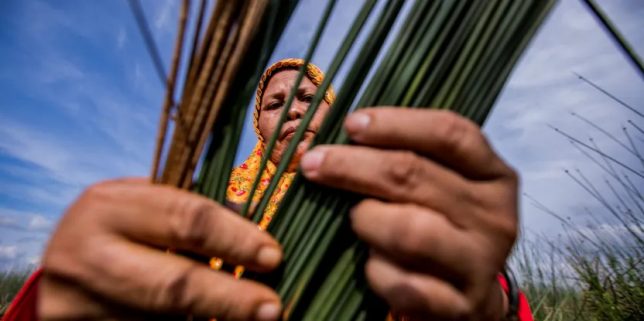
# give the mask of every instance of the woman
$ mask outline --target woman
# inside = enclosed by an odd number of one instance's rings
[[[318,87],[323,82],[323,74],[317,66],[309,64],[306,70],[306,76],[302,80],[288,112],[286,120],[281,128],[277,128],[278,122],[284,106],[296,79],[299,69],[303,64],[304,60],[291,58],[278,61],[266,69],[260,80],[256,93],[253,123],[258,142],[246,160],[232,172],[227,192],[227,200],[234,204],[241,204],[246,203],[254,181],[257,176],[266,145],[275,131],[279,130],[276,143],[253,198],[253,203],[257,203],[263,195],[270,182],[283,155],[286,150]],[[302,140],[299,144],[287,171],[280,180],[276,192],[272,195],[264,215],[259,225],[263,230],[267,227],[281,200],[293,179],[297,165],[319,129],[323,120],[335,98],[334,91],[330,87],[325,95],[307,129]]]
[[[288,186],[298,161],[304,176],[313,182],[366,195],[351,211],[352,230],[373,250],[365,268],[367,280],[374,292],[386,300],[393,309],[416,320],[501,320],[517,318],[498,278],[517,235],[517,201],[518,179],[515,173],[493,150],[476,125],[452,113],[442,111],[369,108],[352,113],[345,121],[345,130],[355,144],[348,146],[318,146],[304,153],[334,97],[330,91],[313,121],[288,174],[281,178],[281,190],[271,198],[275,206]],[[228,274],[212,270],[187,258],[165,253],[161,249],[169,247],[215,257],[261,272],[275,269],[283,258],[280,246],[268,234],[230,210],[203,197],[170,187],[149,184],[148,180],[130,178],[99,183],[89,188],[70,206],[53,234],[43,258],[43,268],[29,280],[6,314],[4,320],[21,320],[150,318],[157,314],[189,314],[226,320],[277,320],[281,312],[279,297],[269,288],[248,280],[236,280]],[[289,60],[272,66],[265,74],[257,92],[255,121],[259,142],[250,157],[234,171],[228,192],[231,201],[241,203],[247,200],[249,185],[257,172],[257,163],[272,132],[280,130],[279,140],[263,179],[270,178],[306,108],[310,94],[321,81],[320,71],[311,65],[284,127],[278,129],[276,120],[294,80],[300,61]],[[518,315],[522,321],[532,320],[526,301],[521,298]],[[265,227],[274,211],[273,205],[262,222]],[[263,192],[265,185],[261,185],[256,200]]]

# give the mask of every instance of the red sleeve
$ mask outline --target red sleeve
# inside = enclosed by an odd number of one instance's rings
[[[520,321],[533,321],[533,316],[527,299],[523,293],[519,291],[519,295],[518,316]],[[506,280],[500,273],[498,276],[498,280],[505,292],[508,293],[508,286]]]
[[[39,281],[42,275],[42,269],[38,269],[30,276],[9,306],[5,314],[2,318],[2,321],[37,321],[37,307],[38,287]]]

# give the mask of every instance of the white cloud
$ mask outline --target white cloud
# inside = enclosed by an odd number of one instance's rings
[[[26,268],[32,268],[40,262],[41,252],[41,245],[42,241],[39,241],[37,246],[35,247],[31,244],[24,243],[8,244],[0,244],[0,271],[22,270]]]
[[[632,223],[624,225],[625,224],[607,223],[603,223],[593,226],[585,226],[578,229],[577,232],[581,235],[592,238],[607,239],[625,239],[629,237],[625,236],[630,233],[637,236],[641,238],[644,237],[644,225]]]
[[[0,134],[3,138],[0,142],[0,150],[9,155],[21,160],[37,166],[49,171],[51,175],[57,175],[59,180],[69,180],[69,176],[64,172],[65,166],[71,160],[72,156],[68,148],[51,136],[22,124],[15,122],[11,122],[8,118],[4,118],[0,123]]]
[[[0,228],[4,228],[19,229],[23,227],[19,224],[19,220],[15,217],[9,216],[5,216],[1,214],[0,215]]]
[[[25,258],[25,263],[29,266],[37,266],[40,264],[41,258],[40,256],[30,256]]]
[[[81,190],[91,183],[120,176],[147,175],[163,86],[159,86],[150,64],[135,68],[138,74],[135,82],[131,77],[134,65],[149,64],[149,58],[142,43],[140,47],[128,46],[128,31],[136,30],[126,3],[117,5],[105,4],[99,6],[78,4],[75,11],[64,10],[55,5],[39,1],[27,1],[23,18],[13,21],[15,33],[21,40],[10,53],[6,68],[0,68],[0,79],[21,89],[20,101],[5,102],[6,108],[0,108],[0,154],[6,161],[0,162],[0,174],[3,180],[0,186],[0,197],[7,202],[0,209],[0,244],[7,242],[15,243],[15,263],[28,264],[38,260],[44,242],[64,208],[71,203]],[[174,25],[173,1],[165,1],[167,21],[160,25],[166,32],[160,34],[161,44],[171,39]],[[32,212],[7,209],[17,204],[19,208],[33,208]],[[114,18],[129,22],[114,28]],[[93,14],[96,10],[106,13],[115,11],[121,15]],[[33,113],[24,118],[20,111]],[[114,50],[99,53],[95,50]]]
[[[33,215],[29,220],[27,228],[30,230],[39,231],[48,231],[53,227],[53,223],[52,220],[44,216],[40,215]]]
[[[0,207],[0,271],[33,266],[39,262],[45,241],[46,241],[53,226],[54,221],[51,217],[25,210],[20,210],[4,207]]]
[[[0,192],[19,197],[61,206],[69,203],[82,187],[106,178],[127,175],[146,175],[147,171],[148,156],[146,152],[150,150],[152,132],[142,135],[146,128],[152,128],[147,119],[137,119],[136,113],[130,113],[121,105],[110,105],[114,102],[105,101],[109,109],[97,114],[95,119],[86,119],[94,128],[108,137],[109,141],[86,140],[80,137],[72,144],[67,137],[44,132],[40,130],[7,118],[0,119],[0,134],[3,138],[0,142],[0,153],[35,166],[44,172],[40,179],[49,179],[48,184],[39,184],[35,182],[9,181],[0,186]],[[144,137],[150,137],[150,142],[140,141]],[[116,144],[117,148],[111,147],[109,142]]]
[[[587,219],[580,210],[585,207],[594,209],[595,214],[605,219],[607,214],[591,196],[564,173],[564,169],[572,170],[579,169],[606,194],[611,193],[603,182],[607,174],[570,144],[568,140],[551,129],[550,124],[587,143],[589,137],[593,137],[603,151],[630,164],[638,164],[634,158],[600,132],[570,114],[574,112],[588,119],[621,139],[625,139],[621,129],[629,119],[642,123],[635,115],[577,78],[572,72],[579,73],[626,101],[636,105],[644,99],[642,79],[634,71],[582,4],[576,1],[560,1],[519,63],[484,128],[491,140],[506,160],[517,168],[522,176],[522,189],[560,214],[578,219],[582,222]],[[644,48],[644,38],[639,30],[644,28],[643,20],[635,18],[644,13],[644,6],[615,1],[602,3],[624,33],[630,36],[636,48]],[[553,235],[563,232],[559,222],[531,205],[529,201],[524,201],[522,207],[525,225],[536,231]],[[624,10],[628,6],[636,7]]]
[[[4,207],[0,209],[0,228],[7,228],[26,233],[31,236],[42,232],[49,232],[54,223],[50,217],[40,214],[34,213],[30,211],[26,211],[16,210]]]
[[[17,258],[18,254],[18,247],[15,245],[0,245],[0,261],[2,261],[13,260]]]

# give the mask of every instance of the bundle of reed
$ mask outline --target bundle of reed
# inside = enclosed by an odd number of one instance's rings
[[[312,145],[350,143],[342,128],[343,119],[351,109],[380,105],[451,109],[482,125],[514,65],[555,0],[433,1],[417,0],[404,18],[404,23],[378,64],[376,59],[401,11],[404,0],[388,0],[376,19],[377,23],[368,31],[334,103]],[[160,182],[188,188],[201,148],[209,134],[210,142],[194,190],[224,204],[226,189],[243,122],[246,106],[255,88],[260,71],[296,2],[289,2],[285,11],[279,11],[280,0],[258,5],[261,1],[219,1],[198,55],[191,58],[170,150]],[[362,267],[368,252],[349,229],[347,212],[362,197],[315,185],[298,174],[267,230],[283,245],[284,261],[279,271],[265,276],[248,273],[244,276],[264,282],[274,287],[285,303],[284,319],[303,320],[384,320],[388,308],[367,289]],[[259,222],[282,174],[286,171],[296,148],[326,92],[373,11],[377,0],[366,0],[345,37],[263,196],[255,207],[250,204],[260,179],[256,178],[247,202],[239,213]],[[231,81],[211,77],[209,58],[205,53],[212,47],[218,30],[228,25],[222,21],[226,7],[232,13],[237,6],[243,8],[235,18],[242,22],[250,12],[256,12],[266,31],[244,39],[256,44],[254,53],[240,58],[231,52],[246,47],[240,42],[226,56],[223,44],[220,56],[230,60],[214,59]],[[277,128],[281,128],[300,82],[336,2],[329,0],[306,54],[296,82],[287,99]],[[277,133],[269,139],[258,173],[262,173],[277,139]],[[237,64],[227,62],[243,61],[242,65],[254,68],[233,69]],[[202,75],[212,87],[199,86]],[[230,27],[228,36],[242,32]]]
[[[242,102],[237,98],[250,96],[261,71],[277,42],[281,33],[298,1],[255,0],[237,1],[218,1],[213,8],[207,27],[202,27],[208,0],[200,0],[197,17],[194,22],[193,38],[190,44],[184,44],[188,21],[187,16],[190,11],[190,0],[183,0],[171,71],[167,79],[167,89],[160,123],[151,175],[153,181],[188,189],[192,182],[194,171],[216,120],[223,119],[227,121],[243,119],[245,112],[244,108],[230,108],[222,110],[222,106],[241,106]],[[184,84],[178,104],[174,102],[175,90],[179,68],[182,59],[181,54],[185,51],[189,51],[189,56],[185,60],[187,67],[182,77]],[[176,121],[166,158],[160,173],[161,162],[170,118]],[[234,149],[235,143],[228,148]],[[189,50],[183,48],[189,45]]]

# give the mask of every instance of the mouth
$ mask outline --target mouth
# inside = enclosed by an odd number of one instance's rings
[[[281,133],[280,138],[280,139],[284,139],[289,138],[289,139],[293,137],[297,129],[297,126],[289,126]],[[306,132],[311,132],[309,133],[315,134],[315,132],[313,129],[307,128]]]

